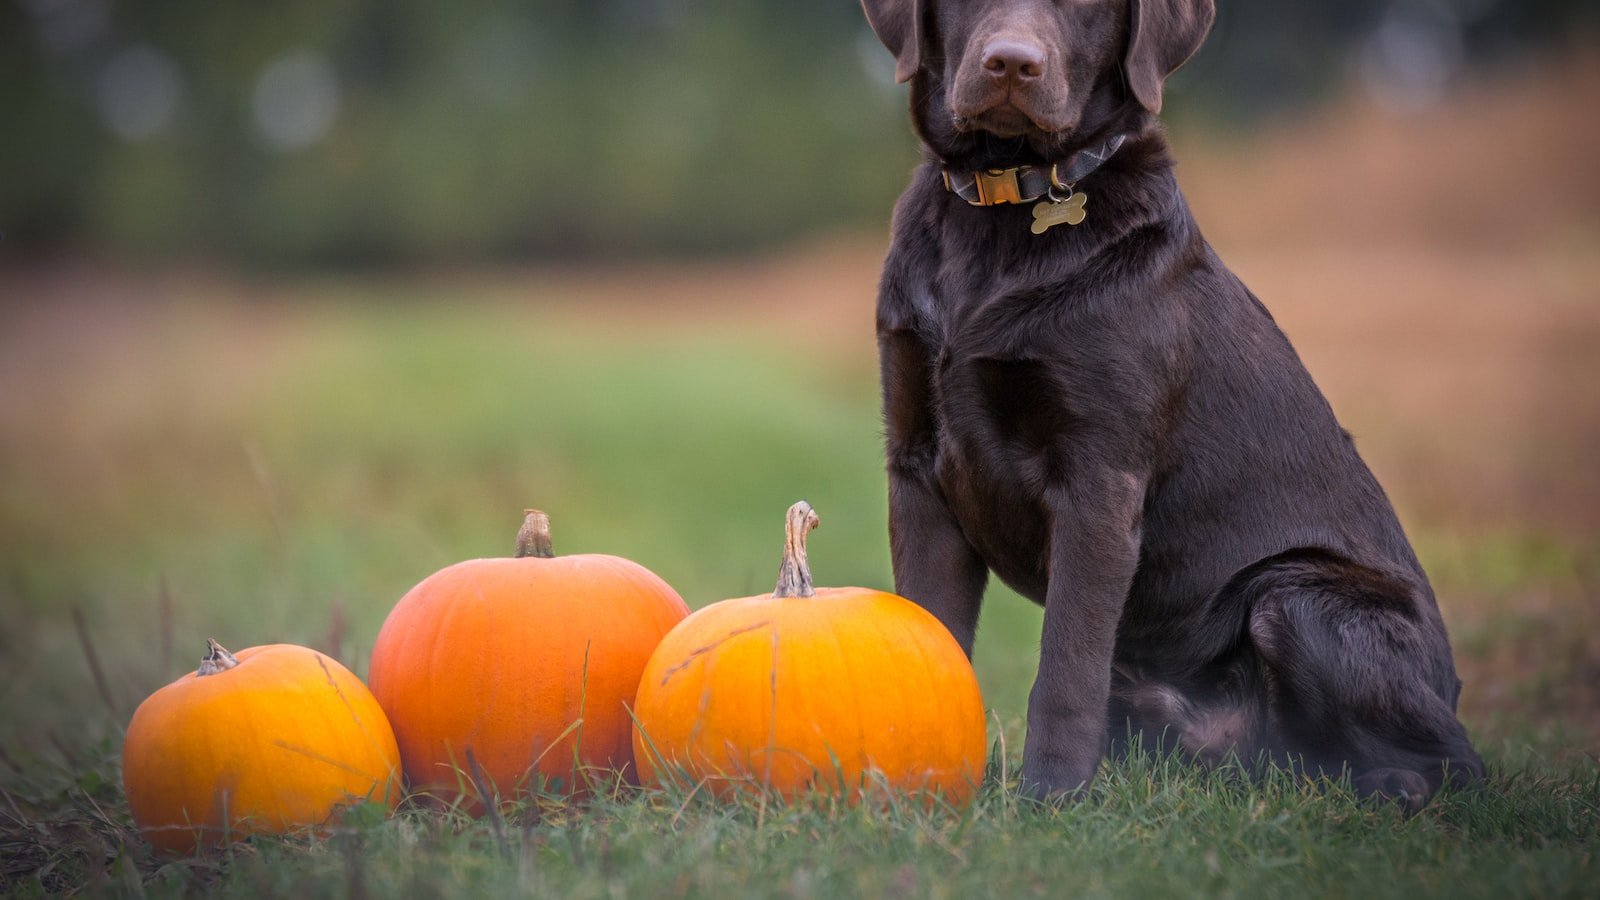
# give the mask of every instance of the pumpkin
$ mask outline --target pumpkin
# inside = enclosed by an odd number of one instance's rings
[[[639,564],[602,553],[554,556],[546,514],[530,509],[518,537],[515,557],[475,559],[453,564],[425,578],[399,600],[380,630],[371,658],[369,680],[375,695],[395,726],[405,772],[414,790],[481,812],[480,793],[510,798],[541,779],[545,789],[584,792],[590,771],[617,770],[634,779],[629,711],[644,665],[661,637],[689,613],[684,601],[667,583]]]
[[[187,853],[249,835],[323,826],[346,803],[372,801],[393,808],[400,798],[400,759],[393,732],[381,709],[361,681],[337,661],[308,648],[287,644],[264,645],[231,653],[210,640],[199,669],[156,691],[137,708],[125,735],[122,778],[132,817],[147,840],[160,852]]]
[[[645,780],[679,779],[688,784],[704,783],[721,797],[735,791],[768,791],[791,799],[810,789],[839,794],[853,802],[881,788],[939,795],[958,807],[971,799],[985,764],[985,714],[975,674],[959,644],[933,615],[898,595],[862,588],[812,588],[804,539],[820,520],[804,501],[788,511],[785,548],[776,589],[771,594],[716,602],[693,613],[663,640],[645,668],[635,707],[635,751]]]

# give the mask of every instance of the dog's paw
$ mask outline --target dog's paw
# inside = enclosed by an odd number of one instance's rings
[[[1068,767],[1058,767],[1062,771],[1050,772],[1046,766],[1031,766],[1026,759],[1021,773],[1019,792],[1021,797],[1048,806],[1057,807],[1082,799],[1087,795],[1089,784],[1094,774],[1094,768],[1089,768],[1087,772],[1075,773],[1068,771]]]
[[[1434,793],[1434,789],[1422,774],[1413,770],[1396,768],[1382,768],[1367,772],[1354,778],[1352,784],[1357,794],[1365,799],[1394,802],[1406,816],[1414,815],[1427,805]]]
[[[1469,749],[1465,754],[1447,760],[1443,763],[1441,781],[1456,788],[1470,788],[1482,783],[1486,777],[1486,768],[1481,758]]]

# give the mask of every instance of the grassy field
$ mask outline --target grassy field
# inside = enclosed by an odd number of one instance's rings
[[[78,267],[0,274],[0,751],[0,892],[479,895],[515,891],[573,896],[1132,896],[1591,896],[1600,878],[1600,549],[1600,387],[1593,350],[1600,338],[1600,220],[1591,163],[1600,141],[1591,121],[1535,175],[1503,163],[1494,134],[1536,132],[1519,118],[1597,80],[1590,75],[1472,97],[1431,123],[1434,144],[1405,142],[1393,122],[1358,108],[1270,134],[1246,148],[1200,144],[1183,156],[1185,184],[1221,253],[1275,311],[1396,501],[1438,589],[1466,683],[1463,716],[1494,772],[1483,790],[1441,798],[1414,819],[1355,803],[1343,788],[1137,759],[1108,763],[1088,800],[1059,810],[1024,805],[1008,789],[1019,761],[1025,700],[1037,655],[1038,610],[1002,589],[990,589],[975,662],[992,715],[990,783],[968,812],[716,804],[670,792],[614,792],[582,808],[540,797],[493,824],[407,806],[391,820],[360,809],[326,840],[260,840],[223,854],[178,861],[154,859],[130,829],[117,762],[121,732],[139,699],[195,664],[208,636],[234,647],[287,639],[325,649],[362,675],[376,630],[393,602],[422,576],[461,558],[507,554],[525,505],[551,512],[558,552],[608,551],[640,561],[675,585],[692,606],[771,589],[786,506],[803,497],[823,516],[810,551],[819,584],[890,587],[871,312],[880,239],[847,238],[740,262],[259,282],[202,271],[135,273]],[[1406,182],[1384,173],[1447,153],[1458,166],[1510,173],[1532,210],[1493,241],[1457,222],[1455,183],[1443,176]],[[1324,198],[1320,217],[1290,202],[1320,159],[1339,158],[1384,197],[1389,214],[1368,224],[1341,194]]]

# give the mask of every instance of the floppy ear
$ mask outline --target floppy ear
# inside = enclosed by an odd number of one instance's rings
[[[1125,65],[1128,82],[1136,99],[1152,113],[1160,113],[1164,80],[1181,66],[1199,49],[1215,18],[1215,0],[1131,0],[1130,40]]]
[[[875,34],[896,58],[895,79],[902,84],[912,79],[921,65],[921,51],[922,37],[920,24],[922,0],[861,0],[866,17]]]

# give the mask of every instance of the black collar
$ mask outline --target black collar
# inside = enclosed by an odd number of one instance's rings
[[[1063,161],[1042,165],[1027,165],[1010,168],[960,172],[943,169],[943,176],[946,189],[971,205],[982,206],[1026,203],[1043,198],[1058,202],[1068,198],[1079,181],[1091,174],[1114,155],[1127,138],[1128,134],[1118,133],[1100,143],[1079,151]]]

